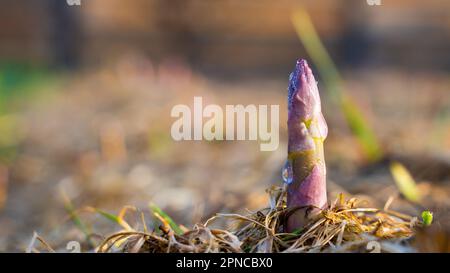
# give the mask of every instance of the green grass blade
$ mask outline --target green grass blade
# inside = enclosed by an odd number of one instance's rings
[[[119,214],[117,216],[113,214],[109,213],[97,208],[92,207],[88,207],[88,209],[97,213],[105,218],[110,221],[121,226],[126,230],[133,230],[133,229],[124,219],[125,214],[127,210],[131,209],[135,210],[135,208],[130,206],[127,206],[123,207]]]
[[[422,197],[418,188],[415,181],[409,172],[401,163],[397,162],[392,162],[390,166],[391,173],[397,186],[402,195],[408,200],[415,203],[419,203]]]
[[[292,20],[293,24],[299,38],[303,44],[308,54],[324,79],[324,83],[331,99],[338,105],[343,113],[347,123],[361,146],[362,150],[369,161],[374,162],[383,156],[383,152],[374,133],[357,105],[348,97],[344,95],[343,81],[338,70],[316,31],[311,19],[305,9],[301,8],[293,13]]]
[[[62,189],[61,193],[64,201],[64,206],[66,210],[69,214],[70,218],[75,225],[85,236],[87,242],[90,246],[94,246],[94,245],[90,237],[91,233],[90,229],[87,226],[81,219],[78,215],[76,210],[73,205],[70,199],[64,191]]]
[[[180,235],[184,233],[182,229],[180,228],[178,224],[176,224],[174,220],[167,214],[164,211],[154,204],[150,203],[149,206],[152,213],[157,214],[167,222],[171,228],[176,234]]]
[[[368,159],[372,162],[376,161],[381,158],[383,154],[382,150],[379,145],[376,137],[372,130],[372,129],[364,119],[363,115],[360,111],[356,104],[348,97],[344,97],[341,101],[341,108],[348,124],[353,133],[357,137],[358,141],[365,153]]]
[[[94,208],[95,212],[96,212],[100,215],[114,223],[119,224],[120,226],[120,221],[118,217],[117,216],[112,214],[96,208]]]

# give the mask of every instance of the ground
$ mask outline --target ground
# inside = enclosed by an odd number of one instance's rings
[[[286,125],[281,121],[279,149],[273,152],[259,152],[259,143],[252,141],[228,142],[174,142],[170,136],[170,127],[174,119],[170,117],[170,110],[176,104],[192,104],[194,96],[202,96],[205,104],[280,104],[280,121],[286,120],[286,97],[287,79],[264,79],[227,80],[207,77],[193,72],[184,66],[170,67],[137,64],[126,60],[106,68],[58,75],[58,79],[36,87],[38,96],[19,102],[20,111],[12,113],[16,143],[14,159],[1,171],[10,173],[8,182],[0,183],[5,199],[0,216],[0,251],[25,251],[35,231],[55,249],[65,249],[67,242],[74,240],[81,241],[83,250],[90,249],[82,231],[69,217],[68,200],[88,230],[98,235],[91,238],[94,244],[121,228],[100,215],[87,210],[86,205],[116,214],[127,204],[143,210],[150,227],[159,223],[149,214],[148,205],[151,201],[169,214],[178,223],[188,227],[204,221],[216,213],[244,213],[245,209],[256,210],[267,206],[268,200],[265,189],[273,185],[282,186],[280,173],[286,154]],[[386,157],[379,162],[371,163],[365,160],[336,106],[330,101],[322,87],[325,117],[328,121],[330,133],[325,145],[328,170],[329,199],[333,201],[340,192],[363,199],[378,207],[382,207],[391,196],[395,198],[390,208],[418,217],[423,209],[434,211],[434,224],[428,230],[418,232],[416,249],[420,251],[449,251],[450,223],[448,213],[450,206],[450,137],[448,113],[450,83],[445,76],[421,74],[412,75],[391,71],[364,72],[346,71],[344,75],[346,90],[362,108],[386,151]],[[411,171],[424,197],[419,206],[412,204],[400,196],[389,170],[389,160],[398,159]],[[130,214],[128,222],[139,226],[141,221]]]

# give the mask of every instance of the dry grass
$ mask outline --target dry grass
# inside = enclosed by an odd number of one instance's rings
[[[283,233],[283,223],[288,211],[285,204],[285,188],[273,187],[267,191],[270,196],[270,207],[254,212],[250,212],[246,215],[234,214],[217,214],[204,223],[195,225],[191,231],[185,229],[181,232],[174,230],[172,221],[156,213],[162,224],[157,231],[138,231],[130,229],[114,233],[103,241],[97,248],[97,252],[192,252],[196,253],[205,252],[220,252],[224,253],[249,252],[271,253],[276,252],[365,252],[370,251],[393,252],[409,252],[415,250],[408,246],[408,241],[414,234],[414,227],[422,225],[416,217],[412,217],[389,210],[390,200],[383,209],[364,207],[364,203],[354,198],[346,200],[342,194],[326,209],[322,210],[319,216],[303,229],[293,233]],[[228,230],[211,228],[216,219],[225,219],[231,221],[232,225]]]

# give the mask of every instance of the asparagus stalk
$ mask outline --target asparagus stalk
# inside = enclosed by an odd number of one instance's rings
[[[297,61],[295,69],[291,74],[289,79],[288,96],[288,157],[283,176],[287,185],[287,206],[291,213],[288,217],[286,224],[286,228],[288,232],[292,232],[297,229],[302,227],[315,215],[323,208],[327,206],[326,181],[326,168],[324,158],[323,143],[327,135],[328,131],[327,125],[321,111],[321,105],[319,93],[316,81],[312,72],[306,60],[301,59]]]

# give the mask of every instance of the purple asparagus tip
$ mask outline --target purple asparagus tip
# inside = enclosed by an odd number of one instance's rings
[[[326,184],[326,170],[323,151],[323,142],[327,136],[328,130],[327,125],[321,111],[321,105],[318,87],[311,69],[305,59],[299,59],[296,64],[295,69],[291,74],[289,79],[288,96],[288,164],[291,169],[292,178],[287,180],[287,206],[292,213],[288,216],[286,228],[289,233],[304,226],[312,216],[327,205]]]

